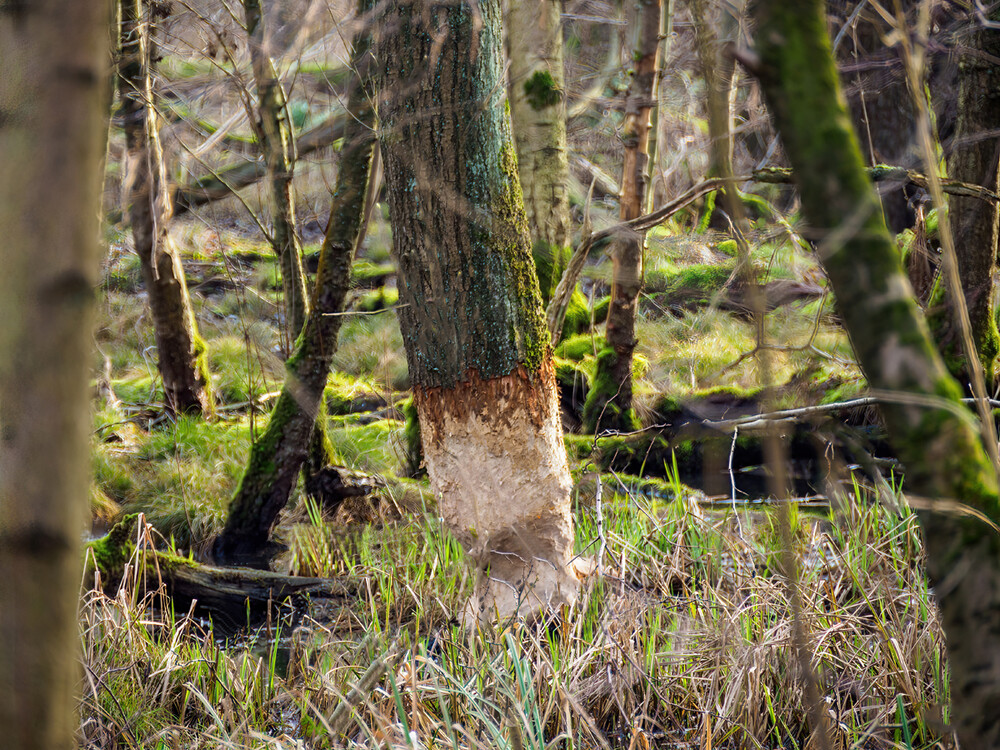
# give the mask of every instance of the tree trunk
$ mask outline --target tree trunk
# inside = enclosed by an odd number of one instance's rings
[[[739,32],[739,21],[733,14],[737,11],[727,8],[721,9],[717,18],[709,16],[710,7],[702,3],[694,3],[691,8],[699,66],[707,88],[708,123],[710,144],[708,177],[733,178],[733,140],[732,129],[733,111],[732,100],[735,76],[735,61],[732,55],[723,53],[721,46],[727,43],[736,44]],[[723,198],[722,205],[730,212],[730,201]],[[715,24],[719,26],[718,34],[715,29]],[[735,222],[737,217],[731,216],[731,220]],[[726,194],[724,187],[720,192]]]
[[[573,543],[568,472],[550,349],[530,247],[508,117],[504,111],[500,1],[486,0],[462,4],[425,1],[386,3],[377,54],[387,64],[381,109],[381,138],[400,284],[398,311],[420,425],[425,461],[435,491],[440,493],[439,512],[478,565],[478,581],[464,620],[532,614],[574,600],[577,584],[570,567]]]
[[[922,514],[928,557],[928,571],[936,591],[949,646],[953,704],[952,717],[965,748],[997,747],[1000,735],[1000,536],[985,520],[1000,521],[996,476],[967,412],[959,405],[960,389],[946,371],[915,302],[896,249],[884,223],[878,199],[865,174],[861,152],[851,128],[837,78],[821,0],[760,0],[756,3],[758,75],[792,167],[806,217],[860,363],[872,387],[897,399],[882,409],[891,437],[905,466],[907,490],[930,500]]]
[[[268,538],[280,511],[286,505],[306,457],[315,426],[343,318],[335,313],[341,312],[349,287],[352,259],[363,225],[365,199],[374,145],[375,114],[372,104],[374,92],[370,82],[370,41],[366,30],[356,38],[353,64],[359,78],[349,95],[347,127],[329,221],[321,250],[311,311],[293,352],[286,363],[286,380],[263,435],[254,443],[246,470],[229,509],[226,526],[215,544],[215,558],[220,561],[262,564],[268,558]]]
[[[606,347],[598,357],[597,372],[584,409],[584,429],[590,433],[605,429],[632,430],[638,426],[632,403],[632,360],[636,344],[635,321],[642,282],[645,234],[624,230],[614,239],[612,250],[612,289],[606,329]],[[637,39],[633,57],[634,73],[625,96],[625,118],[622,136],[625,148],[619,219],[627,221],[643,215],[650,113],[656,99],[661,3],[657,0],[640,0],[635,21]]]
[[[561,14],[561,3],[557,0],[513,0],[508,13],[507,24],[510,67],[509,74],[509,96],[514,139],[517,151],[519,176],[543,301],[547,303],[565,268],[570,250],[569,177],[565,119],[566,115]]]
[[[842,69],[841,77],[845,90],[852,123],[860,142],[861,152],[866,163],[872,165],[885,164],[914,169],[918,163],[916,114],[912,95],[907,84],[905,68],[897,50],[883,41],[892,33],[891,24],[870,6],[863,9],[846,29],[835,52]],[[905,185],[886,182],[879,185],[878,190],[886,222],[894,234],[914,225],[915,214],[908,202],[912,194]],[[831,0],[830,5],[833,32],[838,35],[857,9],[858,3],[853,0]],[[901,6],[904,12],[913,10],[919,2],[903,0]]]
[[[159,136],[159,120],[153,105],[154,99],[150,65],[155,57],[151,35],[152,11],[143,0],[121,0],[121,57],[119,65],[119,88],[127,147],[123,193],[128,206],[136,253],[140,259],[157,345],[159,371],[163,382],[166,407],[171,412],[211,412],[213,407],[209,385],[204,341],[199,337],[180,259],[169,235],[171,210]]]
[[[959,39],[959,71],[956,128],[947,164],[950,178],[981,185],[995,192],[1000,188],[997,170],[1000,145],[997,129],[1000,119],[1000,31],[996,28],[973,26],[967,38]],[[968,309],[974,342],[989,385],[992,381],[1000,342],[994,313],[993,296],[1000,216],[997,205],[974,199],[953,196],[949,202],[950,220],[956,236],[962,239],[956,245],[959,273]],[[942,286],[932,295],[932,304],[940,307],[933,312],[932,326],[949,370],[964,383],[969,379],[952,310]],[[990,22],[1000,22],[1000,11],[994,10],[990,15]]]
[[[324,608],[331,607],[334,599],[347,609],[358,598],[359,580],[342,577],[335,579],[283,575],[274,572],[205,565],[176,555],[151,549],[140,549],[137,554],[138,514],[130,514],[118,521],[108,534],[87,544],[85,552],[85,585],[93,586],[99,571],[102,588],[107,592],[117,592],[129,564],[138,562],[139,570],[131,570],[140,595],[158,589],[162,584],[179,611],[187,611],[193,602],[197,602],[199,611],[211,615],[219,625],[220,618],[228,624],[246,627],[248,617],[254,619],[270,615],[275,608],[280,608],[289,603],[302,605],[306,599],[324,601]]]
[[[259,119],[256,129],[268,176],[273,226],[270,241],[278,257],[281,270],[288,352],[301,330],[308,312],[307,294],[301,260],[301,248],[296,232],[292,183],[295,159],[293,137],[284,91],[273,61],[268,53],[260,0],[243,0],[252,68],[257,90],[257,103]]]
[[[101,163],[105,151],[110,17],[108,3],[35,0],[5,5],[0,13],[0,58],[5,68],[0,79],[0,256],[0,546],[0,723],[3,747],[13,750],[67,750],[77,747],[76,692],[80,683],[77,607],[81,570],[81,535],[86,523],[90,435],[88,373],[91,355],[94,291],[97,282]]]

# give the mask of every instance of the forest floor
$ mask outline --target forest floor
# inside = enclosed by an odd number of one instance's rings
[[[644,433],[595,437],[576,433],[601,334],[600,324],[561,343],[556,351],[574,490],[576,550],[596,563],[576,606],[543,622],[468,633],[455,620],[472,585],[462,550],[441,525],[405,430],[403,404],[410,383],[393,305],[396,297],[388,224],[378,212],[355,266],[354,283],[327,394],[331,437],[343,466],[385,478],[385,487],[330,512],[296,494],[275,535],[289,549],[275,564],[291,575],[344,577],[363,582],[350,604],[271,612],[264,621],[229,622],[198,609],[176,611],[129,575],[116,590],[85,592],[81,624],[86,672],[81,729],[82,746],[108,748],[384,746],[478,748],[818,747],[805,706],[810,682],[825,696],[822,713],[833,748],[933,747],[939,740],[948,673],[941,630],[925,581],[919,527],[889,472],[871,406],[830,407],[864,394],[864,386],[814,260],[789,229],[762,220],[753,233],[753,262],[776,304],[765,324],[771,389],[762,390],[755,327],[734,277],[731,242],[713,230],[691,231],[692,215],[651,233],[638,334],[637,395]],[[211,369],[218,414],[212,419],[165,417],[139,266],[126,235],[111,230],[95,350],[92,512],[97,536],[124,513],[144,512],[146,544],[204,559],[281,382],[289,337],[283,326],[276,262],[259,232],[220,210],[210,222],[186,220],[174,226]],[[778,424],[798,500],[759,504],[767,480],[758,412],[804,407],[817,410]],[[595,322],[608,287],[609,263],[598,251],[586,268],[582,289]],[[306,253],[316,252],[321,228],[304,204]],[[595,227],[612,221],[610,208],[594,205]]]

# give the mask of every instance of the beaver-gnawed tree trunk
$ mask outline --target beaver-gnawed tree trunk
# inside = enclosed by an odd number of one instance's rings
[[[466,3],[391,0],[384,5],[376,56],[386,65],[380,111],[383,153],[400,286],[399,316],[420,424],[425,461],[444,519],[476,561],[480,575],[465,621],[531,613],[574,600],[577,582],[570,569],[573,539],[570,506],[571,483],[563,442],[551,354],[530,247],[509,122],[504,106],[500,0],[476,0]]]
[[[159,134],[159,118],[154,107],[151,64],[155,57],[152,38],[153,10],[145,0],[121,0],[119,88],[127,151],[123,189],[136,252],[139,257],[149,302],[157,349],[158,363],[167,409],[176,412],[210,412],[213,407],[208,377],[204,341],[199,337],[179,255],[169,235],[171,210]]]
[[[94,289],[97,284],[101,162],[105,150],[110,17],[108,2],[35,1],[5,4],[0,11],[0,55],[4,68],[0,85],[0,321],[0,626],[0,741],[7,750],[68,750],[76,747],[78,691],[81,683],[77,610],[81,572],[81,534],[86,525],[89,469],[88,364],[91,360]]]
[[[905,466],[907,491],[936,502],[922,512],[930,576],[935,585],[948,643],[952,682],[952,718],[965,748],[1000,747],[1000,535],[983,518],[1000,521],[996,474],[984,451],[972,419],[959,402],[961,392],[937,354],[927,326],[917,306],[864,166],[838,82],[821,0],[759,0],[753,8],[757,23],[757,71],[801,194],[803,212],[834,291],[839,310],[870,385],[894,401],[882,408],[890,435]]]
[[[269,239],[278,257],[281,270],[286,339],[289,349],[298,336],[304,324],[308,308],[307,294],[301,259],[301,247],[297,236],[292,185],[294,169],[294,148],[290,117],[287,109],[285,92],[268,49],[260,0],[244,0],[243,4],[253,74],[257,89],[257,120],[255,128],[267,171],[272,219],[272,235]]]
[[[1000,188],[998,176],[1000,105],[1000,29],[982,26],[978,20],[973,20],[967,36],[959,36],[955,53],[959,58],[958,101],[955,131],[947,164],[950,178],[983,186],[995,192]],[[988,384],[994,380],[996,359],[1000,345],[993,302],[993,292],[997,256],[1000,213],[996,204],[972,198],[953,196],[949,200],[950,222],[956,237],[956,251],[959,273],[966,302],[974,341]],[[961,351],[961,335],[955,327],[955,315],[940,281],[930,299],[933,312],[932,325],[949,370],[963,382],[970,380]],[[995,24],[1000,22],[1000,10],[993,10],[988,19]]]
[[[584,429],[590,433],[605,429],[632,430],[638,426],[632,402],[632,362],[636,345],[635,322],[643,276],[644,234],[624,230],[614,239],[612,250],[612,288],[606,328],[606,346],[597,357],[597,371],[584,410]],[[656,100],[661,0],[640,0],[634,22],[637,30],[637,39],[633,55],[634,72],[625,97],[625,118],[622,137],[625,148],[619,219],[626,221],[642,216],[645,203],[647,152],[651,110]]]
[[[355,38],[353,64],[358,76],[348,99],[349,116],[329,221],[321,248],[311,311],[293,352],[286,363],[286,379],[264,434],[254,443],[246,470],[230,506],[227,523],[213,550],[219,562],[265,563],[268,553],[268,537],[280,511],[287,503],[308,452],[337,343],[343,306],[349,287],[352,258],[363,224],[366,194],[374,146],[375,113],[372,104],[374,93],[371,83],[370,36],[366,29]],[[362,10],[371,9],[368,0],[360,0]]]

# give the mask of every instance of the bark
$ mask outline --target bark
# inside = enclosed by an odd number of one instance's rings
[[[759,0],[756,6],[757,71],[795,176],[803,207],[859,361],[872,388],[895,401],[882,409],[894,448],[905,465],[908,492],[929,499],[921,513],[927,547],[929,576],[934,584],[949,647],[953,701],[952,718],[965,748],[994,747],[1000,742],[1000,632],[1000,535],[983,519],[1000,520],[996,477],[969,414],[959,405],[960,390],[936,352],[883,219],[878,200],[865,175],[861,154],[838,83],[821,0]]]
[[[479,571],[474,595],[464,615],[467,623],[518,614],[524,616],[574,600],[577,582],[570,567],[573,537],[569,503],[571,484],[564,450],[551,354],[530,247],[508,117],[504,111],[500,1],[492,0],[458,4],[426,1],[386,3],[377,54],[386,64],[383,99],[380,108],[381,138],[400,287],[399,316],[420,424],[425,461],[444,519],[475,560]]]
[[[257,102],[258,112],[257,135],[266,167],[269,185],[272,216],[272,235],[270,239],[281,268],[287,340],[292,343],[302,329],[308,310],[307,294],[301,259],[301,248],[296,232],[292,184],[295,158],[291,119],[287,110],[285,93],[273,61],[268,53],[260,0],[243,0],[252,68],[257,90]]]
[[[836,51],[842,70],[841,77],[845,90],[852,123],[859,139],[863,157],[869,165],[886,164],[911,168],[918,165],[916,113],[911,93],[907,85],[905,68],[896,48],[887,46],[884,41],[892,31],[890,24],[872,7],[863,8],[846,30]],[[879,186],[879,194],[887,224],[894,234],[913,225],[915,215],[908,202],[912,194],[904,184],[887,182]],[[856,0],[831,0],[830,11],[834,33],[839,33],[857,9]],[[900,6],[905,13],[918,5],[914,0],[903,0]]]
[[[5,65],[0,81],[0,267],[0,529],[0,723],[3,747],[13,750],[67,750],[77,747],[76,693],[79,683],[77,602],[81,571],[80,543],[88,506],[89,380],[94,294],[98,272],[100,168],[105,150],[110,17],[108,3],[66,3],[56,0],[6,4],[0,12],[0,57]]]
[[[341,601],[346,609],[357,598],[358,581],[282,575],[277,573],[236,568],[222,568],[201,564],[183,557],[149,549],[137,550],[137,515],[129,515],[119,521],[105,537],[88,543],[85,556],[87,567],[85,579],[92,586],[99,571],[102,588],[108,592],[116,592],[120,585],[127,563],[138,562],[139,569],[130,571],[138,585],[147,591],[156,591],[162,583],[179,610],[186,611],[194,600],[202,610],[216,617],[223,616],[233,623],[246,625],[247,616],[264,616],[272,609],[288,603],[302,606],[306,599],[323,600],[328,607],[331,599]]]
[[[622,232],[615,237],[612,252],[612,289],[606,329],[607,347],[598,359],[598,368],[584,412],[584,427],[589,433],[604,429],[632,430],[638,425],[632,403],[632,360],[636,344],[635,319],[643,275],[644,233]],[[657,0],[639,0],[635,22],[638,35],[634,52],[634,72],[625,97],[625,117],[622,135],[625,149],[619,219],[626,221],[642,216],[645,203],[647,152],[651,109],[656,100],[661,3]]]
[[[522,193],[544,302],[564,271],[570,248],[569,175],[566,135],[566,109],[564,79],[561,4],[558,0],[516,0],[511,3],[507,21],[510,68],[509,99]]]
[[[980,185],[995,192],[1000,188],[997,165],[1000,154],[1000,139],[997,135],[1000,114],[1000,29],[977,26],[971,28],[968,37],[959,40],[960,53],[956,129],[947,163],[950,178]],[[956,236],[962,239],[956,246],[959,274],[968,309],[974,343],[989,386],[993,380],[1000,336],[997,330],[993,300],[1000,216],[997,205],[966,197],[952,197],[949,203],[950,220]],[[932,297],[931,304],[939,307],[932,319],[932,326],[950,371],[965,383],[969,378],[961,352],[960,334],[955,328],[954,315],[942,286]],[[994,23],[1000,22],[1000,11],[993,10],[989,18]]]
[[[119,64],[119,88],[126,140],[124,194],[136,252],[140,259],[157,344],[158,366],[163,383],[166,406],[170,412],[212,412],[213,404],[209,388],[204,341],[199,337],[179,255],[169,235],[171,211],[159,134],[159,119],[154,107],[151,64],[155,57],[150,30],[152,9],[143,0],[121,0],[121,56]]]
[[[263,436],[253,446],[248,465],[231,504],[225,528],[214,546],[216,560],[263,564],[269,553],[268,538],[281,509],[286,505],[308,453],[337,342],[344,302],[349,288],[352,258],[364,224],[365,199],[373,153],[375,116],[372,104],[374,93],[368,73],[370,66],[370,41],[365,31],[355,41],[353,64],[360,75],[348,100],[349,116],[329,221],[321,248],[311,312],[291,356],[286,363],[286,379]]]
[[[737,20],[730,9],[721,10],[719,19],[708,18],[709,9],[704,3],[694,3],[691,7],[692,22],[695,30],[697,54],[702,75],[708,88],[707,103],[709,112],[708,123],[710,144],[708,177],[733,178],[733,139],[732,132],[735,61],[732,55],[722,53],[721,46],[726,43],[735,44],[739,29]],[[726,188],[723,192],[723,204],[729,211],[730,201],[725,199]],[[717,23],[720,28],[718,35],[712,26]],[[730,216],[735,223],[736,217]]]
[[[649,213],[654,209],[656,196],[656,183],[657,169],[660,165],[660,155],[664,150],[660,141],[660,111],[659,92],[657,89],[657,100],[652,110],[650,118],[650,129],[648,147],[648,159],[646,172],[647,184],[644,212]],[[661,81],[665,78],[668,55],[669,43],[673,34],[674,0],[664,0],[661,11],[660,26],[660,48],[658,61],[657,78]]]

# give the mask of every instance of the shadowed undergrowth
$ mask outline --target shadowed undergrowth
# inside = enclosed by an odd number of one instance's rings
[[[483,748],[614,747],[803,747],[808,740],[802,682],[791,644],[791,619],[775,518],[767,513],[704,513],[685,492],[668,501],[604,491],[599,511],[589,483],[576,504],[577,550],[596,562],[577,605],[545,622],[469,634],[454,622],[471,585],[462,551],[431,513],[405,511],[376,526],[344,526],[307,504],[290,536],[293,573],[362,576],[368,583],[357,603],[334,613],[314,609],[266,622],[257,635],[224,642],[203,619],[172,611],[155,597],[137,602],[129,580],[112,596],[90,591],[84,598],[81,630],[87,674],[81,732],[86,741],[101,747],[318,747],[365,746]],[[916,518],[900,516],[851,494],[825,519],[792,512],[796,551],[802,570],[801,595],[817,678],[824,689],[837,747],[931,747],[944,688],[943,639],[920,567],[922,553]]]

